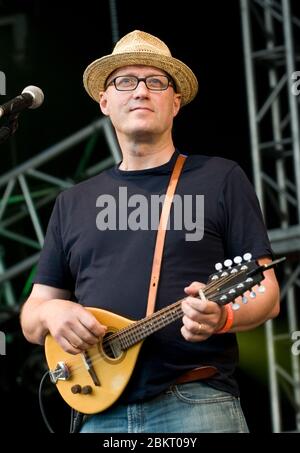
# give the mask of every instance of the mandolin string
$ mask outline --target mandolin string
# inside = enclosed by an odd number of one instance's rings
[[[103,342],[110,341],[114,339],[119,337],[122,333],[126,331],[135,330],[137,326],[148,322],[149,321],[166,313],[171,309],[175,308],[175,306],[181,304],[184,298],[156,312],[150,316],[142,319],[126,327],[119,330],[110,336]],[[219,292],[212,292],[218,290],[220,284],[220,278],[219,280],[210,282],[209,284],[205,286],[203,290],[206,295],[210,297],[220,294]],[[222,281],[221,282],[223,285],[229,282],[234,279],[238,276],[244,273],[244,269],[230,275],[222,277]],[[231,289],[227,288],[226,290]]]
[[[156,312],[150,316],[136,322],[119,330],[102,341],[102,347],[114,339],[118,339],[126,331],[130,336],[130,331],[134,331],[141,327],[146,323],[151,322],[151,319],[157,322],[157,318],[159,321],[162,314],[170,314],[170,312],[174,312],[181,308],[181,302],[185,299],[182,299]],[[222,277],[222,282],[220,279],[211,282],[205,286],[203,290],[205,295],[208,299],[216,296],[222,294],[219,290],[220,284],[220,280],[223,286],[224,285],[234,279],[238,276],[244,273],[244,270],[241,270],[233,274],[230,274],[227,276]],[[105,359],[99,351],[95,355],[89,356],[88,360],[93,364],[97,362]],[[86,367],[84,363],[82,363],[72,370],[73,374],[77,374],[77,371],[83,369],[86,371]],[[77,356],[74,360],[69,362],[72,367],[72,362],[74,363],[81,359]],[[226,287],[227,292],[230,288]],[[93,346],[98,348],[98,345]],[[174,321],[172,320],[170,323]]]
[[[184,298],[160,310],[149,317],[143,319],[136,322],[131,325],[121,329],[111,335],[102,342],[102,346],[113,340],[118,338],[125,332],[129,333],[130,336],[130,331],[134,331],[141,327],[146,323],[154,319],[155,322],[160,321],[161,314],[169,314],[176,311],[179,309],[181,313],[181,303]],[[205,295],[211,298],[217,295],[221,295],[220,291],[214,293],[213,291],[217,289],[218,290],[220,286],[220,279],[210,282],[204,289]],[[245,272],[241,270],[233,274],[223,277],[221,282],[223,285],[229,282],[234,279],[239,275]],[[101,360],[106,360],[99,351],[95,355],[89,356],[89,360],[93,364]],[[86,372],[86,367],[84,363],[82,363],[72,370],[75,375],[76,371],[83,368]],[[71,365],[79,360],[80,360],[77,356],[75,360],[71,361]],[[225,289],[228,291],[229,287]]]
[[[102,346],[106,344],[114,339],[120,338],[122,334],[127,333],[130,335],[131,331],[137,330],[141,327],[146,323],[151,322],[151,320],[158,321],[162,314],[169,314],[174,311],[180,308],[181,310],[181,302],[185,299],[182,299],[156,312],[149,317],[144,318],[130,325],[123,328],[112,334],[102,342]],[[222,285],[223,285],[233,280],[238,276],[244,273],[244,270],[241,270],[235,273],[225,276],[220,279],[213,281],[206,285],[203,290],[207,298],[216,296],[221,294],[220,291],[214,292],[212,291],[219,290],[220,285],[220,281]],[[105,360],[98,351],[96,355],[89,356],[89,360],[94,363],[101,359]],[[87,369],[83,363],[72,371],[79,369],[77,368],[82,368]],[[75,361],[70,361],[72,366],[72,362],[78,361],[77,356]],[[225,289],[228,291],[229,287]]]

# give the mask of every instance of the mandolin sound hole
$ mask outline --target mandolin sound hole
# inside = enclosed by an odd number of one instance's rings
[[[115,337],[110,339],[110,337],[115,333],[110,331],[106,333],[103,339],[102,346],[103,353],[109,358],[112,359],[119,359],[123,352],[121,348],[121,345],[119,339]]]

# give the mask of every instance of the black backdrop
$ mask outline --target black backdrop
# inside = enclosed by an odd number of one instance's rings
[[[251,174],[245,86],[239,0],[209,2],[204,0],[197,5],[191,0],[177,7],[172,0],[152,4],[134,0],[127,2],[118,0],[117,7],[120,37],[133,29],[140,29],[156,35],[166,42],[174,56],[182,60],[192,68],[199,80],[199,94],[192,104],[186,106],[176,120],[174,133],[177,145],[185,152],[194,153],[214,154],[237,159]],[[20,93],[25,86],[33,84],[41,87],[45,94],[45,104],[38,110],[29,112],[21,118],[19,130],[15,138],[17,150],[15,158],[18,163],[24,160],[87,124],[99,115],[99,108],[85,93],[82,83],[82,75],[85,68],[94,59],[110,53],[113,47],[109,6],[109,0],[79,2],[78,6],[66,1],[11,0],[1,2],[5,5],[0,10],[1,16],[25,11],[28,23],[28,31],[24,57],[18,64],[15,59],[12,35],[8,27],[0,29],[0,38],[3,44],[1,51],[1,69],[7,75],[7,94],[3,101]]]

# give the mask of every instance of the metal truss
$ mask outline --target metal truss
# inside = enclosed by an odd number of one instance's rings
[[[31,285],[31,280],[44,240],[43,220],[46,212],[48,217],[55,198],[61,190],[71,187],[75,183],[92,176],[106,168],[121,160],[121,153],[111,123],[105,116],[94,122],[34,157],[0,177],[0,189],[2,193],[0,200],[0,306],[13,308],[19,305],[25,298]],[[106,141],[107,157],[91,166],[93,151],[98,149],[97,141],[103,133]],[[74,165],[76,148],[80,156],[79,163]],[[24,284],[19,288],[20,281]],[[102,149],[100,155],[105,155]],[[17,278],[18,284],[14,284]]]
[[[300,380],[299,351],[292,347],[292,340],[300,329],[298,322],[300,295],[300,157],[299,105],[300,95],[296,88],[296,62],[300,61],[293,44],[299,42],[300,20],[291,12],[291,6],[296,6],[296,2],[291,4],[290,0],[240,0],[248,105],[254,185],[262,206],[272,245],[275,254],[288,256],[280,278],[282,305],[282,315],[275,319],[266,323],[266,337],[269,375],[272,423],[274,432],[291,431],[300,431]],[[286,420],[283,414],[283,403],[288,400],[294,426],[286,426]]]
[[[0,200],[0,308],[18,308],[21,302],[26,298],[31,287],[31,282],[44,240],[44,231],[42,219],[49,218],[51,208],[56,197],[60,191],[109,167],[121,160],[121,152],[109,119],[103,117],[46,150],[23,164],[0,177],[0,195],[2,193]],[[23,61],[27,30],[27,22],[24,14],[15,14],[0,19],[0,26],[6,27],[11,26],[13,31],[14,49],[13,56],[16,64]],[[114,44],[119,38],[117,7],[116,0],[109,0],[109,4],[111,19],[112,37]],[[93,149],[98,150],[97,141],[100,135],[104,135],[108,155],[100,161],[96,157],[96,163],[91,165]],[[78,165],[74,164],[74,156],[69,156],[77,146],[79,150]],[[0,91],[5,91],[5,77]],[[0,76],[6,76],[0,72]],[[85,140],[86,144],[82,145]]]

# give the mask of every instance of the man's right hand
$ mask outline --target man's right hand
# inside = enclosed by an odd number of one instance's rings
[[[105,333],[107,328],[99,323],[93,315],[88,310],[78,303],[70,301],[70,292],[66,290],[39,284],[35,284],[33,288],[30,296],[23,306],[21,313],[21,325],[24,335],[28,341],[43,345],[47,334],[52,335],[62,349],[71,354],[76,354],[85,350],[98,343]]]
[[[95,317],[87,310],[79,304],[68,300],[55,299],[44,302],[41,307],[41,316],[46,322],[47,329],[64,351],[72,354],[76,354],[85,350],[98,343],[106,332],[107,328],[99,323]]]

